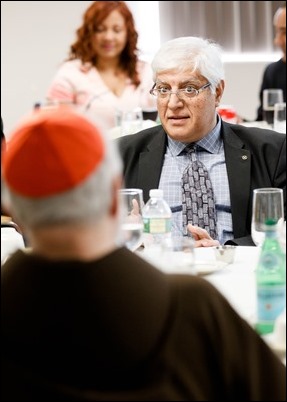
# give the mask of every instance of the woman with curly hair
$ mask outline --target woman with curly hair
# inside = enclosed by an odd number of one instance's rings
[[[128,111],[137,107],[146,108],[155,107],[155,102],[149,92],[153,84],[151,68],[149,64],[139,59],[137,46],[138,34],[136,30],[133,16],[124,1],[94,1],[84,13],[82,25],[76,31],[76,41],[71,45],[68,59],[61,65],[52,82],[47,94],[47,100],[52,101],[57,101],[65,103],[73,103],[79,111],[93,115],[103,123],[104,127],[111,128],[117,124],[117,117],[121,111]]]

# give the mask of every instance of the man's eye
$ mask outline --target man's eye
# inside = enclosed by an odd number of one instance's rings
[[[188,93],[189,94],[194,93],[195,89],[191,86],[188,86],[184,88],[184,92]]]
[[[168,88],[162,87],[160,88],[158,88],[158,92],[161,94],[165,94],[169,93],[170,90]]]

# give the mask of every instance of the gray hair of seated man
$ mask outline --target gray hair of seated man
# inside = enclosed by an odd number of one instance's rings
[[[158,73],[169,70],[182,71],[190,70],[191,75],[196,72],[206,78],[211,84],[211,90],[214,94],[217,86],[221,80],[224,80],[224,70],[222,58],[222,50],[219,44],[218,44],[213,41],[199,37],[179,37],[166,42],[161,47],[155,55],[151,64],[153,72],[153,78],[156,83]]]

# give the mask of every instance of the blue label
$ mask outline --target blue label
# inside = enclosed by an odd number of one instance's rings
[[[272,252],[266,252],[261,256],[260,263],[264,268],[271,269],[277,266],[280,266],[282,262],[282,255],[280,254],[276,254]]]
[[[270,321],[274,322],[275,320],[280,314],[284,309],[286,305],[286,288],[284,285],[270,286],[264,286],[258,285],[257,292],[257,301],[258,321]]]

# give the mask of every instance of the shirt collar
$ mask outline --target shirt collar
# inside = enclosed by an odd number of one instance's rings
[[[210,153],[218,153],[220,149],[222,142],[220,135],[221,125],[221,119],[219,119],[216,125],[212,131],[208,133],[205,137],[200,140],[196,142],[199,150],[204,150]],[[168,135],[168,146],[170,153],[174,156],[178,156],[185,149],[188,144],[171,139]]]

